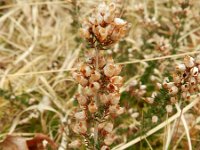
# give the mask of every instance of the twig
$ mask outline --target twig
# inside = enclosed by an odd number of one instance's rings
[[[96,146],[98,143],[98,121],[95,121],[94,136],[94,147],[96,150]],[[98,71],[99,65],[98,58],[99,60],[99,52],[96,45],[95,44],[95,48],[96,62],[96,71]],[[95,103],[98,109],[98,94],[96,91],[95,99]]]

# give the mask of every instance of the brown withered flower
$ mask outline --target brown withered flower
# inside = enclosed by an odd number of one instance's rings
[[[79,67],[77,71],[73,72],[73,77],[81,86],[81,93],[76,94],[76,99],[79,104],[79,110],[74,114],[75,120],[76,118],[76,123],[74,127],[74,132],[78,134],[84,135],[92,134],[87,128],[92,125],[93,127],[95,123],[91,120],[99,120],[98,132],[101,139],[105,137],[104,142],[103,140],[100,142],[106,145],[114,143],[113,134],[113,123],[109,121],[112,120],[116,117],[124,112],[124,108],[119,106],[120,96],[119,92],[120,88],[123,84],[123,78],[118,74],[121,72],[122,66],[114,63],[114,60],[111,58],[107,59],[103,56],[103,52],[99,54],[98,59],[99,64],[97,69],[95,61],[96,62],[97,57],[92,53],[88,59],[94,61],[87,61],[78,65]],[[104,121],[105,126],[101,127],[100,119]],[[97,104],[95,99],[97,96]],[[98,114],[98,118],[94,117]]]
[[[103,48],[111,45],[117,42],[123,37],[125,36],[130,26],[130,24],[126,21],[120,18],[120,14],[118,12],[116,8],[115,3],[110,3],[108,6],[106,3],[102,3],[94,10],[93,15],[86,19],[85,19],[82,25],[82,27],[80,31],[83,38],[84,38],[89,42],[92,47],[95,47],[95,43],[99,48],[99,49],[103,49]]]
[[[190,96],[193,94],[198,93],[200,90],[200,55],[199,55],[194,59],[193,57],[189,56],[185,56],[183,62],[184,63],[178,64],[176,66],[176,70],[174,74],[173,75],[173,81],[171,82],[164,82],[163,84],[164,88],[168,89],[169,93],[172,97],[171,96],[171,101],[172,103],[177,101],[178,93],[182,94],[181,95],[181,98],[186,100],[190,100]]]

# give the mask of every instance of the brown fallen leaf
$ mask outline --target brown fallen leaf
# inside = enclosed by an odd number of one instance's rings
[[[46,135],[39,133],[37,133],[33,139],[29,140],[27,140],[27,144],[29,148],[29,150],[45,150],[44,146],[43,145],[43,141],[46,140],[52,149],[52,150],[56,150],[57,149],[57,145],[55,144],[53,140],[52,140]]]
[[[57,149],[57,145],[55,144],[53,140],[51,140],[48,136],[43,134],[37,133],[34,138],[30,139],[24,138],[24,137],[9,135],[6,138],[1,144],[0,142],[0,150],[46,150],[46,149],[43,143],[44,140],[48,143],[52,150],[56,150]]]
[[[27,147],[26,139],[18,136],[14,136],[8,135],[6,139],[1,143],[0,144],[0,150],[29,150],[28,145]]]

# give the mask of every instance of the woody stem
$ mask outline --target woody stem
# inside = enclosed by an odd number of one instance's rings
[[[98,121],[95,122],[94,133],[94,147],[96,150],[96,146],[98,143]],[[95,43],[95,48],[96,62],[96,71],[100,70],[99,69],[99,61],[98,63],[99,56],[99,52],[97,47]],[[95,103],[98,109],[98,92],[96,92],[95,99]]]

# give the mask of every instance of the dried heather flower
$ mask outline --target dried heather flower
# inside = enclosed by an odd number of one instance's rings
[[[111,45],[119,41],[123,37],[124,37],[128,29],[129,25],[127,22],[120,18],[117,12],[114,2],[109,5],[105,3],[101,3],[95,10],[93,14],[87,19],[83,22],[81,32],[82,36],[95,48],[95,53],[91,52],[88,52],[86,62],[79,64],[77,70],[72,73],[73,77],[77,83],[81,84],[81,93],[77,94],[76,98],[79,104],[79,108],[75,114],[76,122],[73,131],[78,134],[82,134],[86,139],[88,135],[94,138],[94,150],[98,142],[100,146],[101,145],[105,145],[100,149],[109,149],[107,145],[111,145],[114,142],[115,138],[113,131],[114,125],[109,121],[113,118],[124,113],[125,109],[119,106],[120,96],[120,88],[123,84],[123,78],[119,75],[123,66],[114,63],[114,61],[111,57],[105,58],[99,50],[106,47]],[[91,130],[86,130],[89,126]],[[87,145],[90,144],[88,140]],[[102,138],[98,138],[99,135]]]
[[[178,64],[176,67],[176,68],[177,71],[181,71],[182,72],[186,70],[186,66],[183,64]]]
[[[111,133],[113,129],[113,124],[108,122],[109,123],[106,123],[105,127],[104,125],[104,130],[109,133]]]
[[[114,140],[114,138],[113,134],[109,134],[105,137],[104,142],[106,145],[110,145],[113,144]]]
[[[80,94],[77,94],[76,97],[77,101],[78,99],[79,104],[83,106],[87,104],[87,98],[84,96]]]
[[[113,59],[109,58],[106,63],[103,61],[107,60],[103,57],[103,53],[99,53],[98,59],[92,52],[89,57],[92,61],[88,61],[80,65],[78,69],[74,73],[74,78],[82,87],[82,92],[76,95],[76,99],[77,99],[80,106],[80,110],[74,114],[77,121],[75,127],[74,132],[83,134],[90,133],[87,129],[87,123],[91,123],[88,121],[95,118],[91,117],[97,114],[101,114],[100,118],[104,117],[103,119],[107,120],[105,124],[101,124],[101,126],[98,126],[98,129],[102,128],[105,131],[101,133],[107,134],[113,131],[113,124],[109,120],[117,116],[121,115],[126,110],[119,106],[120,96],[119,90],[123,83],[123,78],[119,74],[121,70],[121,66],[114,63]],[[114,139],[110,136],[106,136],[106,140],[102,141],[106,145],[113,143]],[[96,63],[97,58],[100,64],[102,60],[104,65],[97,68]],[[77,76],[85,79],[87,84],[82,84]],[[98,109],[103,108],[104,110],[103,115]],[[97,99],[97,102],[94,100]],[[107,71],[107,67],[109,68]]]
[[[198,63],[200,56],[198,55],[195,60],[193,57],[189,56],[185,56],[184,60],[184,64],[179,64],[177,65],[175,73],[173,73],[173,82],[163,83],[164,88],[168,89],[170,94],[174,96],[171,98],[171,102],[174,103],[177,101],[178,93],[180,93],[182,98],[186,100],[189,100],[191,95],[197,92],[199,92],[199,88],[198,87],[200,82],[199,69],[199,65]]]
[[[128,29],[130,25],[124,20],[120,18],[117,12],[116,7],[114,3],[111,3],[108,5],[104,2],[100,4],[99,5],[95,10],[93,14],[93,15],[83,22],[83,27],[82,25],[81,32],[82,36],[88,40],[93,47],[94,47],[95,40],[97,43],[98,41],[98,45],[101,46],[109,46],[117,42],[123,37],[125,36]]]
[[[100,94],[99,97],[99,98],[101,102],[101,103],[105,105],[106,104],[110,101],[109,95],[104,94]]]
[[[103,145],[100,150],[109,150],[111,148],[107,147],[109,146]]]
[[[81,141],[79,140],[76,140],[72,141],[72,142],[68,144],[69,148],[79,148],[81,145]]]
[[[88,109],[90,113],[94,113],[97,112],[98,109],[96,104],[93,102],[92,102],[88,105]]]
[[[82,120],[86,119],[86,115],[84,111],[80,111],[80,112],[75,113],[75,118],[78,120]]]
[[[152,118],[152,123],[157,123],[158,121],[158,117],[154,115]]]
[[[168,113],[172,113],[173,109],[172,105],[168,105],[166,106],[166,110]]]
[[[190,57],[191,56],[186,56],[184,59],[184,63],[186,67],[190,68],[193,67],[195,62],[194,63],[194,58]]]

